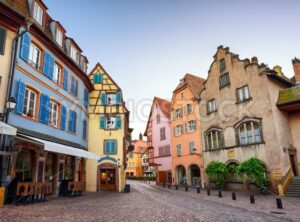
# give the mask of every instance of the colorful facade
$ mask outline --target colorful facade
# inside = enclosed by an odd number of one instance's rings
[[[205,84],[205,88],[201,94],[200,105],[203,153],[205,166],[214,160],[222,162],[228,165],[236,166],[240,163],[253,157],[256,157],[262,161],[266,167],[273,191],[277,191],[277,185],[292,171],[291,163],[297,176],[297,170],[296,154],[297,140],[297,136],[299,132],[299,127],[295,125],[299,122],[296,106],[291,109],[291,103],[296,101],[284,101],[285,92],[294,90],[295,83],[289,79],[282,73],[281,68],[277,66],[272,70],[262,63],[259,63],[256,57],[241,60],[237,55],[229,51],[229,48],[224,48],[220,46],[215,55],[208,74],[208,78]],[[278,101],[280,91],[282,98]],[[236,183],[242,181],[227,181]]]
[[[144,134],[147,138],[148,142],[151,142],[149,149],[151,150],[151,154],[153,158],[150,162],[154,167],[156,172],[157,178],[156,176],[157,183],[172,183],[172,156],[171,141],[170,118],[170,102],[166,100],[156,97],[154,97],[146,129]]]
[[[86,169],[87,173],[87,190],[89,191],[110,190],[123,191],[125,184],[125,176],[124,172],[126,164],[126,156],[127,148],[130,144],[129,113],[123,100],[122,90],[106,71],[104,70],[102,66],[98,63],[89,75],[89,79],[93,83],[94,89],[90,94],[89,117],[89,131],[88,136],[89,140],[88,147],[89,151],[101,157],[99,160],[88,160]]]
[[[17,128],[18,132],[17,136],[11,140],[9,138],[6,142],[10,152],[10,161],[9,175],[6,180],[9,196],[19,182],[46,182],[51,184],[51,193],[58,194],[60,182],[65,180],[85,182],[84,168],[85,164],[85,158],[93,158],[97,160],[97,156],[87,152],[87,139],[88,117],[87,113],[89,92],[94,89],[86,74],[88,62],[82,51],[73,39],[66,36],[66,31],[60,23],[52,19],[47,13],[47,6],[40,0],[22,1],[7,1],[12,9],[24,17],[29,17],[32,24],[25,26],[25,19],[19,31],[24,33],[18,40],[16,51],[16,59],[12,79],[11,90],[8,94],[8,98],[15,97],[17,104],[15,110],[8,115],[8,123]]]
[[[144,153],[147,147],[147,141],[143,141],[141,137],[139,140],[133,140],[132,143],[133,147],[134,145],[134,150],[127,153],[127,163],[125,173],[126,177],[134,176],[139,177],[143,176],[142,161],[141,155]]]
[[[181,79],[179,84],[173,93],[171,104],[171,124],[172,160],[172,166],[173,184],[184,185],[199,185],[204,174],[203,171],[202,144],[200,136],[200,123],[199,106],[198,102],[200,93],[203,89],[204,79],[190,74],[186,74],[183,79]]]

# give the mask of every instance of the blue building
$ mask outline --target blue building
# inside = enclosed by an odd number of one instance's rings
[[[9,183],[22,181],[37,182],[51,182],[53,193],[57,193],[59,184],[61,180],[85,181],[84,169],[85,163],[85,158],[97,158],[97,156],[87,151],[88,110],[89,94],[93,87],[86,73],[88,61],[75,41],[66,35],[66,31],[60,23],[52,19],[47,13],[47,6],[40,0],[18,0],[19,4],[12,5],[16,11],[22,14],[32,22],[29,28],[21,27],[19,32],[25,31],[18,41],[15,63],[9,98],[14,97],[17,103],[15,110],[8,115],[8,123],[17,128],[17,136],[7,143],[11,148],[11,164]]]

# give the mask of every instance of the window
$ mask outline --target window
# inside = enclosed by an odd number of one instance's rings
[[[193,104],[187,104],[187,114],[188,114],[192,113],[193,110],[192,105]]]
[[[187,126],[187,131],[190,132],[194,132],[196,129],[196,121],[194,120],[190,120],[192,121],[188,121]]]
[[[157,123],[158,125],[160,122],[160,115],[158,113],[156,117]]]
[[[222,148],[224,147],[224,142],[223,133],[221,131],[217,130],[212,130],[206,134],[206,144],[207,150]]]
[[[50,101],[50,125],[54,127],[57,127],[58,125],[58,114],[59,106],[56,102],[52,101]]]
[[[116,94],[107,94],[107,105],[115,105],[116,103]]]
[[[77,97],[78,95],[78,89],[79,81],[73,76],[72,75],[71,82],[71,93],[75,96]]]
[[[0,55],[4,55],[5,46],[6,40],[6,30],[2,28],[0,28]]]
[[[79,62],[79,54],[77,50],[76,50],[74,46],[71,46],[70,55],[73,60],[77,63]]]
[[[160,129],[160,140],[165,140],[166,138],[165,131],[165,127],[164,127]]]
[[[82,136],[83,140],[86,140],[87,138],[87,121],[85,120],[83,120],[83,129]]]
[[[216,107],[216,101],[217,100],[213,99],[209,101],[208,100],[207,107],[207,112],[208,114],[216,111],[217,110]]]
[[[177,156],[181,156],[182,154],[182,145],[181,144],[177,144],[176,146]]]
[[[32,65],[37,69],[39,69],[40,65],[41,51],[37,46],[32,43],[31,42],[30,46],[28,62]]]
[[[56,31],[56,41],[62,48],[63,42],[63,34],[61,30],[57,28]]]
[[[242,102],[249,99],[250,98],[249,93],[249,89],[247,85],[245,86],[244,86],[240,88],[237,89],[237,100],[238,102]]]
[[[196,150],[195,146],[195,142],[194,141],[190,141],[189,144],[189,153],[194,153]]]
[[[176,125],[178,126],[174,127],[174,134],[175,136],[179,136],[183,134],[183,125]]]
[[[25,89],[24,105],[23,110],[23,114],[28,117],[33,118],[35,117],[36,102],[37,96],[36,92],[28,88]]]
[[[116,154],[117,152],[117,141],[115,140],[105,140],[104,143],[104,153],[107,154]]]
[[[106,117],[106,129],[115,129],[116,127],[116,117]]]
[[[219,61],[220,67],[220,73],[221,73],[226,70],[226,64],[224,59],[222,59]]]
[[[238,130],[239,132],[239,141],[241,145],[255,144],[260,143],[262,142],[261,133],[261,128],[258,123],[251,121],[252,122],[247,122],[242,124],[239,128]]]
[[[178,109],[174,111],[173,114],[174,119],[178,119],[178,118],[182,117],[182,109]]]
[[[184,93],[182,91],[180,94],[181,99],[185,98],[184,97]]]
[[[93,77],[94,83],[102,83],[103,81],[103,74],[99,73],[96,74],[95,73]]]
[[[230,85],[230,78],[229,73],[224,73],[226,74],[221,75],[219,79],[220,83],[220,88],[222,88],[226,86]]]
[[[69,117],[68,126],[68,131],[72,133],[76,133],[77,123],[76,125],[77,121],[77,113],[75,111],[69,110],[69,115],[68,119]]]
[[[57,64],[55,64],[54,69],[53,81],[54,81],[58,84],[60,84],[60,80],[62,71],[62,68]]]
[[[43,25],[43,10],[38,3],[35,2],[34,7],[33,18],[41,25]]]

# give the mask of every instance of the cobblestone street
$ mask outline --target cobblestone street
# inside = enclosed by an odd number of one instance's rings
[[[280,210],[276,208],[275,196],[268,196],[264,197],[260,196],[255,196],[256,204],[250,204],[249,197],[245,194],[237,194],[237,201],[232,201],[230,193],[224,193],[222,199],[218,197],[215,191],[209,196],[204,192],[197,194],[195,189],[191,189],[186,193],[182,187],[178,190],[159,187],[130,180],[131,188],[130,194],[110,192],[86,193],[83,197],[69,198],[54,198],[44,203],[23,206],[7,205],[0,210],[1,217],[1,221],[59,221],[163,221],[268,221],[272,222],[281,221],[300,221],[299,213],[300,209],[300,198],[283,198],[283,205],[284,209]]]

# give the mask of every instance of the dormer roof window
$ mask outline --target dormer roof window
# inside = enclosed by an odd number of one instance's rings
[[[34,4],[33,18],[41,25],[43,25],[43,18],[44,12],[41,6],[36,2]]]
[[[63,34],[61,30],[57,28],[56,31],[56,41],[62,48],[63,44]]]
[[[71,44],[70,56],[78,65],[79,59],[79,54],[77,49],[72,45]]]

